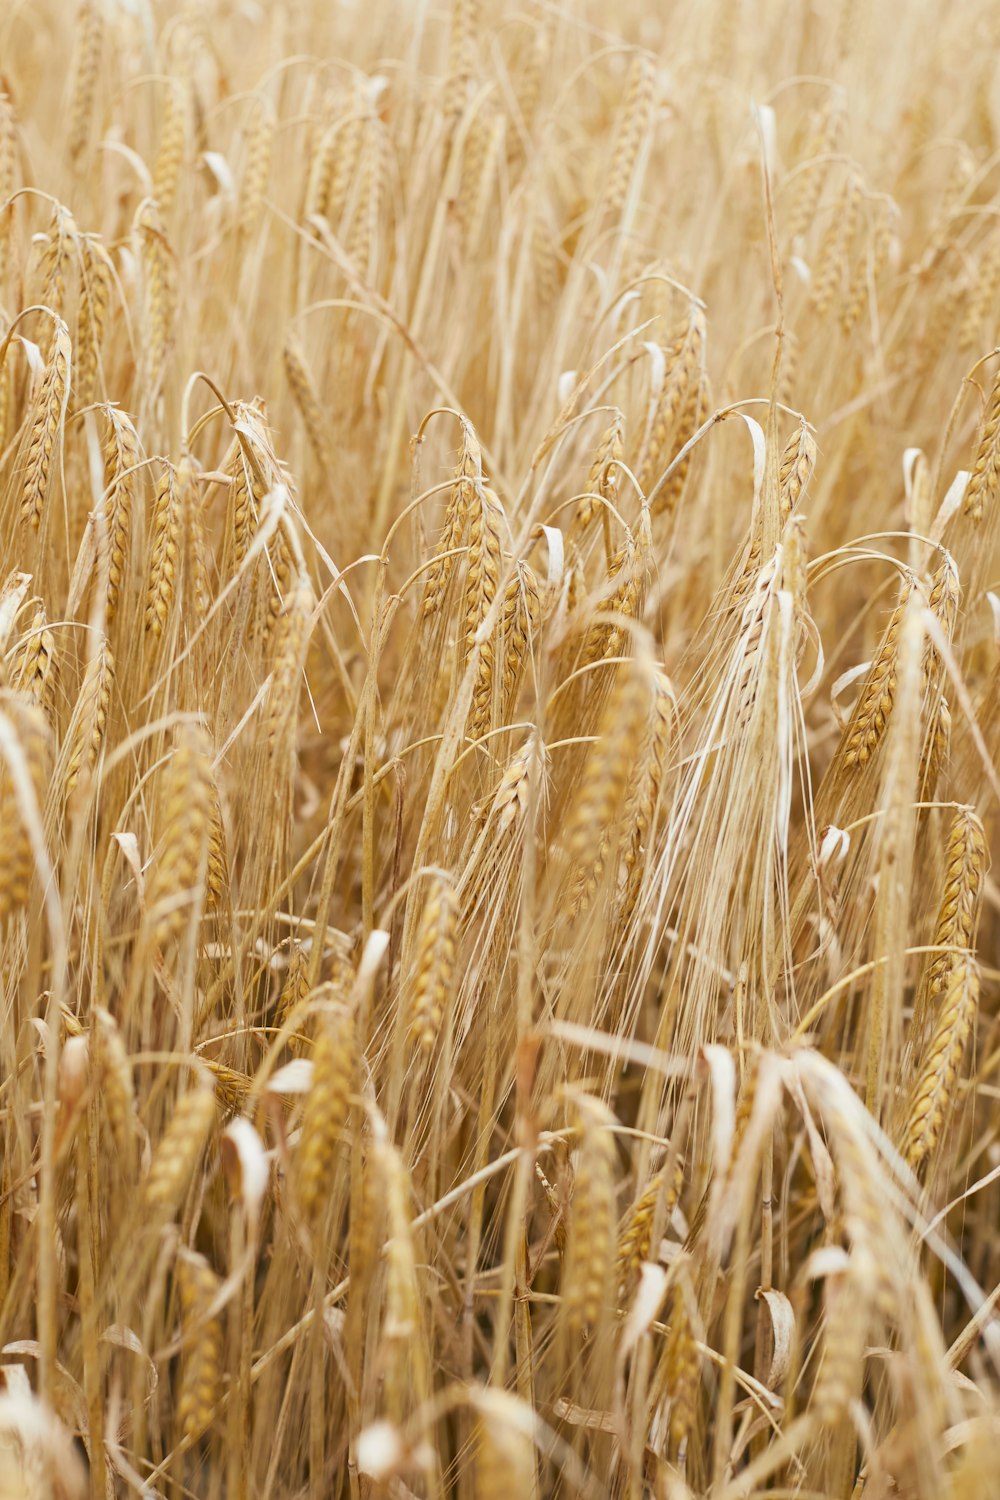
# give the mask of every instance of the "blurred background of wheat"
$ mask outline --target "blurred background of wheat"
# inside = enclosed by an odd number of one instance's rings
[[[717,0],[702,3],[347,0],[7,0],[0,14],[0,1496],[359,1497],[977,1497],[1000,1494],[1000,893],[990,874],[1000,783],[1000,27],[996,5]]]

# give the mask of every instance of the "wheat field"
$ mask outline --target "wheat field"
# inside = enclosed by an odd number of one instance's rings
[[[538,1500],[977,1499],[1000,1495],[1000,891],[990,869],[1000,824],[1000,14],[991,0],[621,0],[4,0],[0,39],[0,1500]]]

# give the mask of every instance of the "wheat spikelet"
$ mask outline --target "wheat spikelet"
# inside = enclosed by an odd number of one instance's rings
[[[846,1269],[836,1277],[827,1277],[828,1306],[823,1357],[810,1407],[820,1424],[832,1425],[844,1416],[860,1388],[869,1323],[871,1319],[877,1275],[869,1253],[865,1247],[854,1247],[847,1261]]]
[[[440,544],[433,565],[428,569],[421,612],[425,618],[436,614],[440,609],[457,561],[454,551],[464,539],[476,494],[476,485],[482,481],[481,449],[471,424],[463,423],[463,446],[455,474],[455,482],[450,494]]]
[[[282,1029],[293,1015],[298,1014],[300,1028],[304,1021],[304,1009],[311,993],[309,978],[309,956],[307,951],[299,942],[293,942],[284,981],[278,999],[275,1012],[275,1025]],[[297,1035],[290,1040],[291,1049],[298,1053],[301,1045]]]
[[[956,963],[966,954],[974,952],[987,860],[987,848],[982,824],[971,808],[961,808],[954,814],[945,846],[945,876],[933,934],[934,948],[941,950],[929,956],[922,975],[914,1007],[913,1034],[917,1046],[927,1045],[927,1029],[934,1024],[930,1013],[941,1006]],[[927,757],[937,754],[934,737],[927,749]]]
[[[647,685],[639,673],[630,667],[625,670],[607,703],[601,722],[597,741],[590,749],[573,806],[568,818],[567,849],[573,870],[569,890],[569,906],[573,915],[587,910],[592,902],[605,870],[619,812],[623,804],[633,756],[649,711],[649,697]]]
[[[822,109],[813,116],[804,154],[807,170],[798,172],[795,195],[789,210],[787,228],[789,239],[793,243],[806,233],[815,218],[827,173],[827,163],[821,160],[835,150],[842,123],[842,113],[836,101],[832,97]]]
[[[109,430],[105,454],[105,477],[106,487],[103,505],[108,557],[108,577],[106,601],[106,621],[110,624],[116,614],[128,565],[133,510],[138,484],[138,466],[142,460],[139,439],[131,419],[117,408],[107,407],[106,412]]]
[[[362,169],[358,175],[355,196],[355,207],[346,246],[347,257],[368,276],[372,275],[372,256],[377,237],[378,222],[385,169],[383,136],[378,120],[369,116],[364,123],[365,147],[362,158]]]
[[[996,499],[1000,474],[1000,371],[995,378],[979,427],[971,475],[965,493],[963,511],[973,525],[980,525],[987,506],[992,506]]]
[[[654,1225],[658,1210],[662,1213],[662,1222],[666,1227],[679,1200],[683,1184],[683,1164],[678,1160],[668,1178],[667,1168],[663,1167],[651,1176],[644,1190],[631,1206],[624,1218],[618,1232],[615,1266],[617,1285],[626,1289],[639,1275],[642,1263],[649,1259]]]
[[[293,723],[298,700],[298,682],[305,663],[309,627],[314,601],[312,590],[307,578],[303,574],[285,602],[278,621],[275,638],[275,661],[268,705],[266,727],[269,742],[275,746]]]
[[[848,1239],[852,1255],[858,1251],[872,1283],[872,1300],[886,1316],[891,1316],[898,1302],[900,1278],[900,1248],[885,1214],[887,1186],[864,1126],[864,1115],[852,1090],[835,1071],[828,1071],[825,1065],[810,1065],[805,1077],[812,1104],[819,1109],[825,1122],[838,1175],[841,1216],[840,1225]]]
[[[504,649],[501,666],[501,682],[504,716],[508,717],[513,713],[521,678],[539,628],[541,616],[541,603],[537,580],[531,568],[526,563],[519,563],[514,578],[506,591],[501,622]]]
[[[527,1500],[535,1493],[535,1454],[533,1438],[534,1413],[512,1394],[498,1389],[484,1389],[475,1393],[474,1404],[476,1415],[474,1439],[476,1453],[475,1472],[475,1493],[479,1500],[508,1500],[515,1495]]]
[[[39,528],[49,487],[50,474],[57,435],[64,418],[70,382],[71,341],[65,323],[57,319],[48,362],[32,419],[20,498],[20,511],[22,522],[35,531]]]
[[[313,219],[326,216],[331,183],[338,151],[338,131],[333,121],[336,99],[331,90],[324,95],[321,117],[312,134],[308,173],[301,215],[301,220],[309,236],[315,233]],[[300,247],[298,277],[300,304],[308,301],[310,265],[310,240],[304,238]]]
[[[67,276],[76,263],[72,258],[75,249],[79,256],[79,239],[74,217],[64,205],[57,203],[53,209],[52,225],[45,240],[39,268],[42,278],[40,301],[54,314],[60,314],[65,310],[67,299]],[[46,358],[50,359],[59,328],[59,322],[53,322]]]
[[[648,758],[644,765],[644,776],[630,803],[631,836],[625,857],[625,870],[630,870],[636,865],[641,854],[642,839],[651,824],[660,792],[666,760],[676,722],[676,702],[672,684],[665,674],[657,670],[653,676]]]
[[[759,1055],[750,1059],[742,1080],[737,1100],[732,1134],[722,1189],[719,1194],[720,1202],[730,1197],[737,1198],[742,1191],[742,1185],[746,1172],[756,1169],[756,1160],[748,1161],[744,1148],[748,1137],[750,1124],[757,1104],[761,1068]],[[708,1211],[708,1195],[702,1201],[701,1207]]]
[[[835,296],[842,295],[846,289],[849,246],[854,233],[861,201],[861,185],[856,176],[850,175],[845,182],[818,252],[811,291],[812,304],[818,316],[823,316],[830,308]]]
[[[300,346],[296,338],[290,333],[287,338],[284,349],[284,361],[286,376],[305,429],[308,440],[319,466],[325,474],[333,473],[333,457],[327,433],[326,422],[314,384]]]
[[[53,711],[55,688],[55,645],[53,633],[48,624],[44,607],[40,604],[36,607],[30,628],[19,643],[11,663],[11,679],[18,691],[50,717]]]
[[[737,726],[742,730],[752,719],[759,696],[763,674],[765,639],[769,639],[768,626],[772,611],[778,562],[785,562],[785,554],[776,552],[759,570],[753,582],[753,593],[743,610],[741,618],[741,632],[734,647],[735,675],[732,696]]]
[[[672,685],[663,672],[656,671],[653,682],[651,719],[639,775],[633,781],[625,813],[625,825],[628,831],[624,846],[623,861],[625,884],[623,915],[627,917],[634,909],[639,892],[647,839],[653,826],[661,796],[664,773],[676,726],[676,703]]]
[[[369,279],[373,278],[372,260],[378,236],[378,226],[386,169],[386,143],[379,119],[373,110],[365,110],[363,117],[361,140],[360,163],[353,183],[351,219],[346,241],[346,249],[349,260]],[[330,190],[332,200],[336,174]]]
[[[228,522],[234,568],[238,568],[246,556],[259,522],[259,511],[267,490],[267,480],[255,473],[244,450],[243,440],[250,444],[262,470],[271,471],[273,467],[269,461],[262,462],[268,454],[267,432],[261,403],[236,402],[235,409],[237,424],[248,431],[234,441],[225,472],[230,481],[230,503],[228,509]]]
[[[781,559],[778,575],[781,588],[791,595],[794,610],[801,616],[806,612],[809,574],[808,542],[804,519],[801,515],[791,515],[783,528],[781,544]]]
[[[809,481],[816,463],[817,451],[815,441],[804,421],[786,444],[779,462],[779,498],[781,519],[783,524],[798,502]]]
[[[364,1325],[372,1281],[377,1270],[383,1205],[382,1186],[374,1169],[373,1153],[358,1140],[353,1146],[351,1193],[347,1254],[350,1278],[345,1336],[350,1342]]]
[[[5,199],[11,193],[16,177],[16,154],[17,148],[16,133],[17,129],[15,111],[8,91],[5,86],[0,92],[0,194]]]
[[[306,1100],[299,1143],[294,1164],[296,1201],[305,1219],[313,1224],[320,1218],[328,1200],[337,1145],[347,1122],[356,1066],[356,1049],[354,1017],[345,1007],[338,1005],[327,1009],[321,1018],[312,1054],[313,1067],[312,1084]]]
[[[544,204],[540,203],[535,206],[532,218],[530,253],[536,303],[542,307],[551,306],[558,295],[561,275],[561,264],[554,241],[555,236]]]
[[[651,520],[649,510],[644,505],[634,534],[627,534],[622,547],[612,561],[608,576],[617,582],[601,612],[612,617],[605,623],[599,620],[590,626],[584,641],[582,657],[583,662],[609,661],[625,653],[631,638],[625,621],[638,618],[644,598],[652,552]]]
[[[146,589],[144,617],[144,630],[157,639],[163,634],[175,598],[183,515],[175,472],[171,465],[165,463],[158,483],[153,508],[149,571]]]
[[[951,557],[946,554],[933,577],[931,588],[928,595],[928,606],[942,625],[946,635],[951,639],[957,617],[960,595],[959,574]]]
[[[512,711],[521,677],[532,640],[538,628],[540,613],[540,598],[534,574],[527,564],[519,563],[505,591],[500,618],[495,633],[481,645],[469,732],[474,740],[487,733],[493,721],[493,705],[497,653],[500,657],[499,687],[502,713],[506,718]]]
[[[217,1110],[213,1089],[197,1086],[179,1098],[173,1114],[156,1147],[142,1190],[142,1206],[153,1221],[166,1221],[176,1213],[189,1187],[210,1134],[216,1122]]]
[[[583,610],[586,591],[586,574],[579,547],[572,540],[569,548],[563,593],[563,599],[566,615],[571,619]]]
[[[952,950],[974,948],[981,904],[986,862],[986,841],[981,821],[970,808],[962,808],[953,817],[945,848],[945,877],[934,934],[934,947]],[[933,1001],[940,995],[957,955],[952,951],[936,953],[929,959],[923,985],[927,997]]]
[[[425,1056],[429,1054],[439,1034],[453,982],[459,911],[458,897],[452,884],[442,876],[434,876],[425,902],[416,939],[416,956],[409,1007],[409,1035]]]
[[[933,799],[950,753],[952,718],[947,699],[942,694],[929,727],[922,752],[919,770],[920,795],[923,800]]]
[[[847,339],[860,319],[870,295],[870,285],[882,268],[874,263],[874,253],[871,263],[871,273],[868,264],[868,255],[866,254],[847,272],[847,289],[840,315],[840,325]]]
[[[136,1124],[135,1115],[135,1101],[132,1068],[120,1031],[113,1017],[104,1009],[96,1007],[94,1012],[95,1068],[106,1118],[113,1138],[120,1152],[126,1159],[130,1158]]]
[[[678,451],[687,444],[706,419],[710,405],[710,389],[706,378],[703,373],[689,388],[679,417],[674,446]],[[671,517],[684,491],[694,458],[694,450],[691,449],[680,459],[656,497],[654,512],[657,516]]]
[[[178,1264],[178,1280],[184,1345],[181,1379],[177,1402],[177,1423],[184,1438],[192,1442],[206,1431],[212,1419],[221,1388],[223,1345],[223,1327],[219,1316],[209,1317],[208,1312],[219,1291],[221,1283],[204,1256],[186,1250]]]
[[[911,1100],[904,1135],[904,1154],[909,1165],[915,1170],[921,1167],[934,1152],[954,1099],[959,1071],[978,1008],[979,979],[977,966],[973,960],[964,956],[954,958],[940,987],[943,992],[934,1030],[923,1059]]]
[[[82,290],[79,323],[79,343],[76,386],[76,405],[81,408],[89,406],[97,399],[101,354],[112,284],[111,270],[104,256],[87,236],[81,240],[82,264]]]
[[[408,1173],[399,1153],[387,1142],[380,1142],[376,1155],[382,1180],[382,1197],[385,1204],[387,1227],[391,1236],[386,1249],[386,1272],[381,1354],[386,1372],[384,1392],[385,1407],[392,1420],[401,1421],[412,1403],[415,1383],[418,1378],[417,1361],[423,1362],[418,1346],[421,1312],[410,1208],[412,1189]]]
[[[453,0],[449,45],[444,114],[447,137],[450,139],[466,107],[471,90],[475,60],[475,39],[479,29],[479,0]]]
[[[959,331],[959,348],[964,351],[971,349],[975,346],[983,326],[987,321],[993,308],[1000,279],[1000,237],[995,237],[981,258],[975,284],[968,301]]]
[[[472,254],[480,244],[490,199],[502,150],[504,135],[504,117],[500,111],[481,109],[476,115],[466,141],[458,199],[458,210],[462,226],[466,253]]]
[[[207,883],[209,867],[209,845],[215,796],[209,743],[205,732],[197,726],[185,726],[161,776],[161,789],[159,801],[160,851],[146,892],[153,939],[160,947],[181,934],[188,920],[191,903],[196,902]]]
[[[849,336],[861,317],[868,299],[871,286],[877,285],[886,265],[891,248],[892,238],[892,212],[883,204],[878,214],[869,256],[863,257],[856,268],[841,315],[841,326],[845,336]]]
[[[0,826],[3,830],[3,838],[0,842],[0,922],[6,921],[11,913],[23,907],[28,900],[34,863],[32,847],[21,803],[10,767],[5,758],[0,766]],[[38,810],[43,808],[48,765],[48,738],[46,721],[42,711],[21,694],[5,692],[0,697],[0,709],[10,718],[27,765]]]
[[[5,87],[0,83],[0,204],[6,203],[15,189],[17,178],[17,160],[18,146],[16,117],[10,97]],[[0,286],[5,285],[10,244],[10,215],[5,213],[0,216]]]
[[[252,480],[240,444],[236,442],[226,471],[231,481],[231,505],[230,509],[233,564],[236,569],[241,565],[250,547],[259,516],[257,501]]]
[[[961,318],[962,307],[966,296],[966,288],[960,280],[954,279],[942,290],[931,305],[927,315],[921,346],[924,362],[928,367],[940,358]]]
[[[692,306],[686,325],[677,335],[665,353],[664,371],[639,469],[639,485],[645,495],[649,493],[662,470],[685,439],[678,440],[683,426],[682,417],[686,412],[688,427],[698,408],[703,366],[706,325],[704,316],[699,308]]]
[[[587,496],[578,503],[575,514],[575,525],[580,530],[587,529],[602,509],[596,496],[615,505],[621,477],[620,467],[624,456],[625,419],[623,413],[617,411],[603,434],[594,456],[586,481]]]
[[[306,191],[302,214],[303,222],[308,226],[313,217],[326,215],[332,180],[338,155],[339,140],[338,131],[331,125],[318,134],[310,160]],[[357,148],[355,142],[355,158]]]
[[[242,1073],[214,1059],[204,1059],[205,1065],[212,1075],[215,1082],[216,1094],[230,1113],[240,1113],[245,1109],[253,1083],[253,1079]]]
[[[783,355],[778,392],[778,399],[784,405],[793,407],[797,404],[797,390],[801,365],[801,342],[794,334],[786,333],[783,343]]]
[[[925,642],[922,666],[922,680],[924,695],[930,699],[931,707],[921,755],[921,781],[923,785],[932,757],[939,757],[934,771],[935,779],[943,757],[947,752],[947,736],[950,729],[950,713],[939,693],[942,663],[939,651],[931,640]],[[934,575],[928,597],[928,605],[932,613],[940,623],[948,640],[952,640],[957,619],[960,596],[959,576],[953,560],[946,552]]]
[[[632,62],[627,90],[622,109],[614,152],[607,176],[604,201],[607,212],[614,217],[619,215],[626,200],[641,142],[649,129],[654,103],[654,73],[649,58],[638,53]]]
[[[330,980],[331,992],[341,995],[346,1001],[351,994],[356,980],[355,967],[352,957],[352,941],[346,934],[330,929],[327,935],[327,961],[330,967]]]
[[[690,1437],[695,1421],[700,1373],[700,1358],[695,1336],[691,1305],[692,1294],[686,1275],[682,1273],[675,1283],[671,1297],[669,1331],[663,1353],[662,1386],[670,1404],[668,1432],[672,1453],[679,1454]]]
[[[173,339],[176,308],[176,294],[174,262],[158,208],[152,200],[146,200],[137,213],[135,226],[139,242],[140,259],[143,273],[146,356],[148,383],[154,389],[159,385],[167,355]]]
[[[267,549],[268,594],[264,630],[268,645],[274,644],[287,608],[293,576],[293,557],[283,528],[279,525]]]
[[[607,1110],[593,1099],[580,1099],[581,1133],[574,1174],[574,1188],[570,1210],[562,1302],[562,1313],[566,1332],[572,1339],[595,1331],[612,1292],[616,1234],[614,1215],[615,1174],[615,1146]]]
[[[497,836],[502,836],[523,824],[534,785],[537,781],[543,757],[539,746],[533,735],[511,757],[505,769],[491,802],[481,810],[481,815],[489,819]]]
[[[0,451],[5,449],[10,439],[13,405],[13,388],[12,373],[10,367],[5,364],[0,366]],[[0,250],[2,250],[2,226],[0,226]]]
[[[207,552],[199,491],[197,464],[189,452],[185,452],[178,463],[175,475],[176,502],[184,545],[184,557],[185,603],[193,605],[196,618],[202,620],[207,612],[209,601],[209,586],[207,564]]]
[[[360,88],[349,116],[340,126],[336,138],[336,148],[332,153],[332,170],[328,173],[325,196],[319,211],[325,214],[332,225],[339,225],[343,215],[351,185],[356,176],[358,160],[365,134],[365,102]]]
[[[90,139],[94,100],[101,57],[103,30],[102,18],[97,0],[84,0],[79,15],[79,36],[70,110],[70,123],[66,149],[71,161],[76,162],[86,149]]]
[[[908,574],[901,585],[899,599],[881,640],[845,734],[844,765],[847,770],[863,770],[876,751],[884,735],[886,724],[892,712],[896,685],[896,669],[899,637],[906,606],[912,586],[911,579]]]
[[[257,99],[250,128],[247,134],[243,174],[240,187],[237,222],[240,235],[247,239],[258,227],[270,176],[276,122],[273,109],[269,101],[262,96]]]
[[[466,654],[472,651],[479,627],[491,608],[497,592],[501,569],[501,532],[503,510],[495,494],[486,486],[474,492],[469,523],[468,562],[465,585],[464,614],[464,642]]]
[[[523,60],[517,88],[517,110],[524,133],[529,134],[536,117],[546,74],[546,65],[550,57],[552,42],[551,29],[541,20],[532,29],[530,47]],[[513,158],[517,152],[518,138],[513,131],[509,137],[509,158]]]
[[[206,906],[212,909],[219,904],[227,877],[228,864],[225,827],[217,782],[210,764],[209,809],[209,820],[205,880]]]
[[[166,97],[158,148],[153,174],[153,194],[163,214],[169,214],[176,197],[179,178],[186,156],[190,106],[188,85],[185,80],[174,79],[169,81]]]
[[[85,776],[93,773],[104,745],[110,711],[111,695],[115,679],[115,662],[106,640],[102,640],[98,648],[88,662],[70,729],[70,747],[65,779],[65,793],[68,798],[75,790]]]

